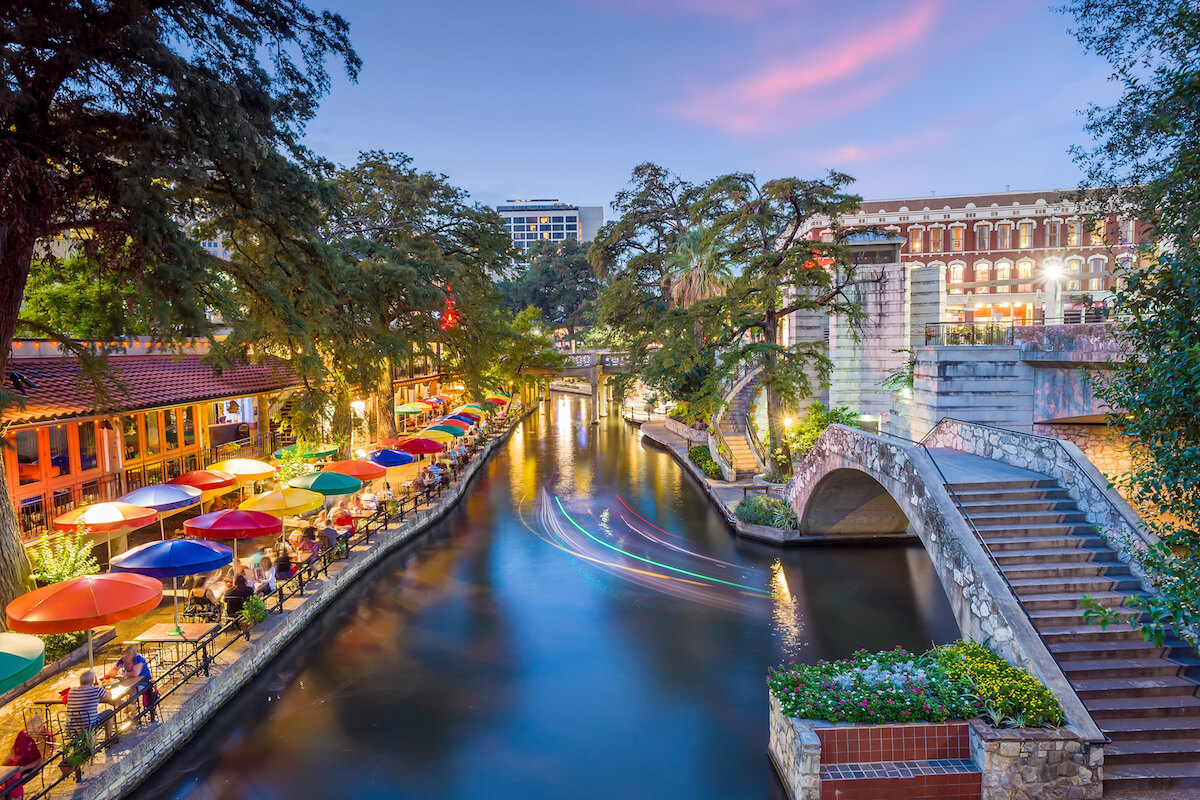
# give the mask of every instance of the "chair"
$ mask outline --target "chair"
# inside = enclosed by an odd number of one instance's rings
[[[231,595],[227,594],[223,599],[224,615],[224,620],[227,622],[237,620],[240,615],[245,602],[246,598],[236,595]]]

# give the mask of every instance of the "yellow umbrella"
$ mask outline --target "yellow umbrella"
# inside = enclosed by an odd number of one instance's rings
[[[453,442],[457,439],[452,435],[443,431],[432,429],[424,429],[416,434],[417,437],[428,439],[437,442]]]
[[[275,475],[275,467],[265,462],[254,459],[242,458],[232,458],[209,465],[207,469],[229,473],[235,476],[239,482],[245,482],[270,478]]]
[[[238,507],[243,510],[265,512],[279,517],[292,516],[323,507],[325,497],[319,493],[303,489],[286,488],[281,490],[267,491],[254,496],[242,502]]]

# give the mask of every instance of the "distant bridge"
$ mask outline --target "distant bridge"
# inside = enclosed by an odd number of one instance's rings
[[[625,374],[629,372],[629,354],[625,352],[616,352],[604,350],[588,350],[567,354],[568,366],[555,369],[536,368],[528,370],[529,374],[546,377],[544,391],[548,395],[550,379],[554,377],[570,377],[586,379],[592,389],[592,421],[597,422],[600,417],[607,416],[609,403],[613,400],[611,389],[607,384],[607,379],[615,374]]]

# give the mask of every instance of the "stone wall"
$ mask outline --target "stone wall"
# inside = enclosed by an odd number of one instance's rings
[[[676,420],[667,417],[664,422],[668,430],[685,439],[692,444],[706,444],[708,440],[708,434],[706,430],[698,430],[690,427]]]
[[[852,299],[860,304],[862,315],[858,330],[842,315],[834,317],[830,325],[829,351],[833,364],[828,403],[833,406],[846,406],[861,414],[883,417],[891,408],[890,394],[879,385],[893,369],[900,367],[908,357],[901,351],[908,347],[905,306],[907,282],[905,268],[900,263],[860,268],[858,279],[865,282],[848,289]]]
[[[1103,797],[1103,744],[1087,742],[1070,728],[1038,729],[995,729],[978,720],[972,720],[970,727],[971,758],[983,772],[983,788],[981,800],[1027,800],[1031,798],[1054,798],[1092,800]]]
[[[929,346],[916,349],[912,398],[904,404],[911,437],[920,438],[945,417],[992,423],[1014,429],[1029,430],[1032,424],[1035,387],[1033,368],[1020,359],[1018,348],[1010,346]]]
[[[1079,449],[1098,470],[1111,482],[1118,480],[1131,470],[1130,442],[1128,437],[1121,436],[1104,424],[1037,423],[1033,427],[1034,434],[1069,442]],[[1125,496],[1120,487],[1116,487],[1118,492]]]
[[[793,800],[820,800],[820,764],[821,742],[807,721],[794,719],[785,715],[773,693],[768,690],[770,707],[769,720],[769,755]]]

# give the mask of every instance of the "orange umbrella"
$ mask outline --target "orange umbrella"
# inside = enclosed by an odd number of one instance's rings
[[[94,664],[90,630],[96,626],[111,624],[131,618],[156,608],[163,596],[160,580],[130,573],[109,573],[80,577],[46,586],[17,597],[5,607],[9,630],[32,634],[53,634],[87,630],[89,641],[89,664]]]
[[[64,513],[54,519],[54,527],[59,530],[75,530],[80,524],[92,530],[109,532],[129,528],[138,528],[157,522],[157,512],[153,509],[118,501],[112,501],[85,505]]]
[[[334,472],[356,478],[364,482],[384,477],[387,473],[385,468],[369,461],[361,460],[344,460],[328,464],[322,472]]]

